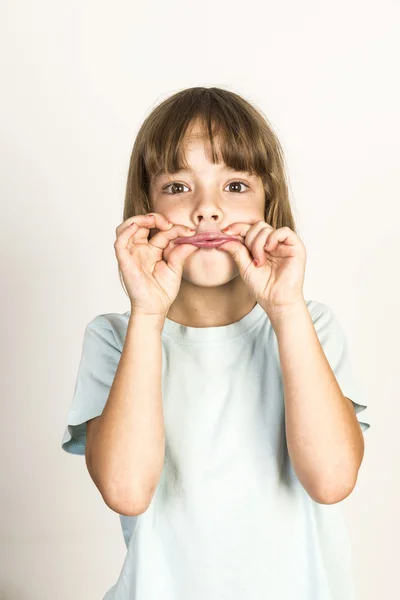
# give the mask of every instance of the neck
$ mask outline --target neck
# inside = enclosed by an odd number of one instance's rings
[[[206,327],[215,327],[228,325],[238,321],[248,314],[256,304],[255,298],[250,294],[246,285],[240,276],[236,276],[230,281],[223,285],[215,287],[199,287],[183,279],[178,295],[167,313],[167,318],[184,326],[201,328]]]

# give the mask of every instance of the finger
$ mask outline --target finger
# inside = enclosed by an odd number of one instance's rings
[[[274,229],[263,220],[259,220],[252,224],[238,222],[229,227],[227,232],[227,229],[222,230],[228,234],[228,235],[233,234],[240,232],[244,241],[245,246],[251,251],[251,255],[255,258],[255,252],[259,254],[262,250],[263,247],[259,248],[260,242],[258,237],[260,232],[267,228]],[[258,240],[257,244],[255,246],[256,240]]]
[[[269,255],[276,258],[287,258],[295,256],[297,251],[296,247],[299,246],[299,239],[295,233],[288,227],[284,227],[273,231],[268,238],[264,246],[264,258],[259,259],[260,265],[264,264]]]
[[[284,226],[274,231],[272,236],[269,238],[267,246],[268,250],[274,249],[279,242],[283,243],[288,246],[296,246],[298,242],[298,239],[296,235],[293,230],[288,227]]]
[[[249,230],[253,225],[247,223],[237,222],[236,222],[223,229],[222,228],[222,233],[226,233],[228,235],[237,235],[241,236],[244,240]]]
[[[275,229],[269,226],[265,226],[259,231],[250,245],[252,257],[257,260],[260,266],[266,261],[265,252],[266,246],[272,235],[275,231]]]
[[[135,215],[127,219],[116,228],[116,236],[120,235],[124,231],[131,226],[135,224],[139,227],[144,227],[150,230],[155,227],[165,229],[167,226],[171,228],[171,225],[164,215],[160,213],[149,213],[144,215]]]
[[[150,229],[156,227],[162,230],[173,228],[173,224],[168,222],[166,218],[159,213],[152,213],[148,215],[137,215],[127,220],[118,227],[123,227],[117,237],[117,242],[125,247],[133,235],[135,236],[135,241],[143,241],[148,239],[150,231]]]
[[[175,225],[168,230],[158,232],[149,240],[149,244],[163,250],[167,247],[170,242],[179,237],[189,237],[195,235],[196,231],[190,228],[183,225]]]

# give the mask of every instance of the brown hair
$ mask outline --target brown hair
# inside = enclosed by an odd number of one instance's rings
[[[150,213],[149,188],[151,176],[166,172],[171,174],[181,169],[188,168],[184,153],[186,131],[199,122],[211,146],[213,164],[223,161],[225,165],[236,170],[245,171],[258,175],[262,180],[265,192],[265,215],[264,220],[275,228],[286,226],[296,232],[295,224],[289,199],[283,152],[281,145],[269,122],[260,110],[234,92],[215,87],[193,87],[177,92],[156,106],[142,124],[135,141],[131,155],[126,188],[123,215],[123,221],[133,216]],[[216,151],[214,140],[218,136],[220,154]],[[118,267],[122,287],[126,292],[121,273]]]

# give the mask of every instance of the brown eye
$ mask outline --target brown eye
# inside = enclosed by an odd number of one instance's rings
[[[173,189],[175,189],[178,187],[188,187],[183,184],[178,182],[172,182],[163,187],[162,190],[165,191],[168,187],[173,186]],[[170,195],[182,193],[179,191],[174,191]],[[166,192],[164,193],[168,193],[170,192]]]
[[[161,189],[165,193],[172,195],[174,195],[182,193],[182,187],[188,187],[183,184],[178,182],[171,182]],[[230,186],[234,186],[238,188],[238,186],[244,186],[249,189],[251,187],[243,181],[238,180],[229,183],[226,187]],[[231,192],[240,194],[244,192],[239,190],[241,189],[230,189]],[[171,186],[171,192],[165,191]]]
[[[236,186],[237,188],[237,184],[246,186],[248,188],[250,187],[245,183],[241,181],[238,180],[238,181],[231,182],[227,185],[230,186]],[[240,193],[240,191],[236,190],[230,190],[233,191],[235,193]]]

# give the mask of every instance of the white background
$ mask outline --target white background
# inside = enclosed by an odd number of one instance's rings
[[[120,224],[130,155],[137,131],[151,108],[176,91],[190,86],[218,86],[238,92],[264,112],[280,138],[286,157],[294,215],[308,254],[304,298],[326,302],[339,317],[349,341],[353,367],[363,386],[371,417],[371,429],[365,433],[365,454],[356,489],[342,504],[353,547],[358,600],[395,597],[398,589],[399,482],[399,376],[399,174],[400,138],[399,99],[400,11],[398,3],[338,0],[330,3],[313,0],[270,2],[120,2],[73,0],[68,2],[4,0],[1,5],[1,278],[2,369],[0,459],[0,599],[5,600],[99,600],[118,578],[126,553],[118,516],[106,506],[88,474],[83,457],[67,455],[60,446],[72,397],[85,325],[97,314],[129,310],[129,301],[120,285],[114,248],[115,228]]]

